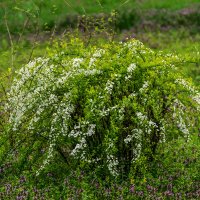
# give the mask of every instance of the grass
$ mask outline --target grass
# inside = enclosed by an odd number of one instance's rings
[[[30,60],[36,57],[44,56],[46,51],[47,43],[39,43],[33,48],[32,44],[31,44],[27,42],[22,42],[22,43],[18,45],[14,45],[14,49],[13,64],[12,62],[12,54],[10,48],[4,48],[0,50],[0,74],[4,72],[9,68],[12,68],[12,63],[14,66],[15,69],[19,69],[21,66],[25,64]]]
[[[192,34],[186,29],[180,29],[178,30],[170,30],[162,32],[159,31],[155,32],[145,32],[141,34],[136,34],[136,38],[137,38],[142,41],[150,47],[154,49],[159,51],[161,50],[166,53],[172,53],[186,57],[191,56],[189,57],[199,58],[200,46],[200,36],[197,32],[197,34]],[[197,64],[189,63],[185,64],[182,69],[185,74],[189,77],[192,77],[193,81],[198,85],[199,85],[200,75],[200,63],[199,60]]]
[[[164,9],[177,10],[185,8],[189,6],[190,8],[191,4],[199,3],[200,1],[198,0],[161,0],[163,1],[157,0],[143,0],[145,1],[141,1],[140,6],[143,9]]]
[[[188,7],[192,5],[200,2],[199,0],[175,0],[177,1],[169,0],[145,0],[141,1],[125,0],[114,1],[110,0],[84,0],[80,1],[64,0],[55,1],[51,0],[47,1],[33,0],[22,1],[24,0],[18,0],[14,2],[10,0],[3,0],[0,4],[0,32],[6,33],[5,21],[4,18],[6,17],[9,26],[12,33],[19,34],[23,28],[24,24],[27,24],[27,28],[29,27],[31,31],[36,30],[38,26],[44,29],[48,29],[52,27],[61,23],[64,23],[66,18],[72,17],[76,15],[88,15],[100,13],[109,13],[113,10],[116,10],[123,14],[127,14],[127,11],[130,11],[130,8],[133,9],[129,14],[133,15],[134,10],[141,10],[141,16],[147,11],[153,9],[166,9],[174,11]]]

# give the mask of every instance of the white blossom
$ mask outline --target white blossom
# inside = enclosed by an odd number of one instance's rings
[[[131,142],[133,138],[133,135],[128,135],[124,140],[125,143],[127,144]]]
[[[142,87],[139,89],[140,93],[142,93],[147,89],[149,85],[148,81],[145,81]]]
[[[109,80],[108,80],[106,84],[105,90],[106,90],[108,94],[111,94],[114,86],[114,82],[113,82]]]
[[[143,115],[141,112],[137,112],[136,115],[138,118],[138,119],[142,121],[147,120],[147,116]]]
[[[93,55],[93,57],[98,58],[100,58],[105,52],[106,51],[102,49],[98,49],[98,51],[97,49]]]
[[[80,65],[83,61],[83,58],[75,58],[72,60],[73,66],[74,67],[80,67]]]
[[[117,168],[117,167],[119,163],[117,159],[117,158],[112,155],[107,155],[107,160],[108,168],[110,172],[113,176],[118,176],[119,174]]]

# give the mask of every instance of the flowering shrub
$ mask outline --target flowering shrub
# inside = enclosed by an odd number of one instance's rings
[[[93,46],[85,47],[81,41],[75,39],[68,43],[63,42],[55,46],[47,58],[37,58],[19,70],[8,95],[7,111],[9,112],[10,133],[14,141],[14,145],[32,163],[37,163],[37,175],[56,156],[62,157],[69,166],[93,167],[97,169],[108,169],[109,173],[116,176],[122,173],[128,173],[132,165],[142,156],[152,160],[159,144],[181,137],[189,140],[192,129],[197,119],[196,115],[199,111],[200,95],[188,80],[183,79],[178,67],[185,61],[180,58],[171,54],[156,53],[136,40],[131,40],[125,43],[111,43],[97,47]]]

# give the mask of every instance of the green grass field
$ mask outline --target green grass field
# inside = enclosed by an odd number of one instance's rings
[[[82,15],[88,15],[100,13],[109,13],[113,10],[116,10],[120,12],[125,14],[131,9],[136,10],[140,10],[141,14],[149,10],[154,9],[166,9],[172,11],[174,11],[189,7],[190,8],[195,8],[200,2],[199,0],[175,0],[177,1],[169,0],[146,0],[142,1],[128,0],[94,0],[92,1],[88,0],[80,1],[60,0],[55,2],[51,0],[47,1],[30,0],[26,1],[17,0],[14,2],[9,0],[7,1],[2,1],[0,4],[0,31],[6,33],[5,20],[5,15],[7,20],[10,27],[10,30],[16,34],[20,32],[22,28],[25,23],[29,23],[32,31],[34,31],[36,24],[44,28],[50,28],[64,21],[67,16]]]

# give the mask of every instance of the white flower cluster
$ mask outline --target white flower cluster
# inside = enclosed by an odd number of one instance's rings
[[[108,168],[110,172],[113,176],[118,176],[119,175],[119,171],[118,173],[117,167],[119,163],[117,159],[117,158],[112,155],[107,155],[107,160]]]
[[[119,163],[117,158],[113,155],[114,144],[113,139],[109,138],[108,139],[108,135],[106,136],[108,140],[108,141],[106,145],[107,161],[108,169],[113,176],[118,176],[118,171],[117,167]]]
[[[160,128],[160,141],[158,142],[162,143],[165,143],[166,141],[166,132],[164,123],[162,123],[162,126]]]
[[[136,97],[137,95],[138,94],[134,92],[130,94],[129,97],[132,98]]]
[[[154,122],[150,120],[148,120],[148,117],[140,112],[137,112],[136,115],[139,120],[140,120],[140,124],[143,124],[143,126],[146,126],[147,124],[147,128],[158,128],[157,124]]]
[[[196,95],[192,97],[194,101],[196,101],[199,106],[198,107],[200,110],[200,93],[197,93]]]
[[[72,150],[71,155],[74,156],[75,156],[79,153],[80,153],[81,150],[87,146],[86,143],[86,142],[85,138],[81,138],[80,142],[77,144],[76,145],[74,149]]]
[[[139,89],[140,93],[141,93],[145,92],[149,85],[148,81],[145,81],[141,88]]]
[[[73,71],[73,68],[70,72],[66,72],[60,75],[60,77],[55,80],[55,86],[58,88],[63,87],[64,84],[71,78],[77,77],[76,76],[81,74],[85,76],[85,77],[90,76],[92,76],[97,75],[102,73],[102,71],[101,70],[93,69],[74,69]]]
[[[119,121],[122,121],[123,120],[125,115],[125,111],[124,106],[121,106],[118,111],[119,117]]]
[[[133,157],[132,161],[134,162],[135,161],[140,157],[142,148],[142,135],[143,133],[142,129],[134,129],[131,131],[131,135],[127,135],[127,136],[124,140],[125,143],[128,144],[132,142],[134,139],[134,147],[132,151],[133,151]]]
[[[84,73],[86,76],[95,74],[100,72],[96,70],[86,71],[80,71],[73,69],[69,72],[65,73],[58,78],[54,71],[57,66],[50,64],[50,59],[45,59],[39,58],[29,63],[18,72],[19,80],[18,76],[13,82],[13,84],[8,95],[9,99],[8,103],[6,106],[10,113],[9,121],[12,126],[12,130],[17,132],[21,125],[24,121],[29,122],[27,128],[28,130],[32,131],[37,130],[38,123],[43,124],[39,122],[46,119],[42,116],[45,116],[48,111],[51,116],[51,120],[49,119],[43,130],[47,130],[49,125],[49,147],[47,152],[47,156],[37,174],[41,171],[53,156],[54,148],[57,140],[60,135],[66,136],[68,133],[68,122],[74,109],[74,108],[70,101],[71,95],[70,93],[63,94],[63,98],[61,101],[59,98],[54,92],[57,89],[63,87],[63,84],[66,83],[69,78],[77,74]],[[73,67],[78,68],[83,61],[83,59],[76,58],[71,61]],[[94,127],[92,125],[86,134],[90,135],[93,134]],[[81,140],[81,144],[83,144],[83,140]],[[51,115],[50,112],[55,112]],[[78,147],[74,149],[78,149]],[[71,152],[73,153],[75,150]]]
[[[86,154],[84,150],[87,146],[86,138],[95,134],[95,130],[96,126],[95,124],[89,124],[89,122],[87,121],[83,121],[81,124],[79,121],[79,124],[74,126],[74,129],[67,135],[70,137],[75,138],[79,138],[79,144],[78,142],[72,151],[71,150],[71,155],[78,158],[80,156],[83,158],[85,158],[85,154]],[[83,159],[86,161],[89,161],[85,159]],[[83,130],[87,130],[86,132]],[[81,153],[82,155],[78,155]]]
[[[140,129],[134,129],[131,131],[131,135],[127,135],[127,136],[124,140],[124,141],[126,144],[130,143],[133,139],[133,138],[140,142],[141,142],[142,135],[143,131]]]
[[[139,142],[135,144],[135,148],[133,150],[133,157],[132,162],[134,162],[139,158],[141,154],[142,146],[141,142]]]
[[[114,82],[113,82],[109,80],[108,80],[106,84],[106,85],[105,89],[108,94],[111,94],[114,86]]]
[[[29,123],[28,130],[32,130],[36,127],[34,126],[37,126],[37,122],[39,121],[42,114],[48,107],[50,105],[56,104],[58,101],[57,95],[56,97],[54,94],[50,94],[49,98],[44,99],[44,102],[43,100],[39,106],[38,104],[38,107],[35,113]]]
[[[43,169],[44,169],[46,165],[48,165],[51,158],[53,158],[54,150],[55,144],[56,146],[56,141],[59,136],[59,131],[57,129],[56,124],[59,117],[58,116],[55,112],[54,114],[54,118],[53,118],[50,130],[49,138],[51,142],[50,141],[49,147],[47,152],[47,156],[45,160],[44,160],[42,165],[40,167],[36,173],[36,176],[38,176]]]
[[[59,105],[58,104],[57,109],[55,113],[53,113],[52,118],[50,130],[49,135],[49,147],[47,152],[47,156],[42,165],[37,172],[37,175],[39,175],[40,171],[42,171],[49,162],[52,157],[53,159],[54,147],[56,146],[56,142],[60,135],[62,135],[66,136],[68,132],[68,128],[67,123],[71,116],[71,114],[74,110],[74,107],[70,104],[70,100],[69,102],[67,98],[66,101],[61,101]],[[64,95],[65,97],[69,97],[70,95],[69,93]],[[62,127],[58,127],[58,124],[62,125],[60,126]]]
[[[184,135],[185,138],[188,139],[189,139],[189,132],[188,128],[187,128],[185,123],[181,116],[179,116],[178,125],[177,125],[180,130]]]
[[[188,82],[183,79],[178,79],[174,82],[181,85],[186,89],[192,93],[192,98],[198,105],[197,109],[200,110],[200,94],[199,92],[195,90],[195,88],[188,83]]]
[[[132,76],[132,74],[136,68],[136,64],[134,63],[132,63],[132,65],[131,63],[127,69],[127,75],[125,76],[125,80],[130,80],[130,79]]]
[[[123,46],[126,47],[127,47],[131,50],[136,50],[138,48],[144,47],[143,43],[141,43],[141,42],[137,40],[133,40],[127,43],[124,43]]]
[[[144,120],[147,120],[147,116],[142,114],[141,112],[137,112],[136,115],[139,120],[141,120],[142,123]]]
[[[176,79],[175,82],[176,84],[180,84],[181,85],[191,92],[193,92],[194,94],[195,91],[193,87],[191,87],[187,81],[183,79]]]
[[[74,129],[70,132],[68,136],[71,137],[76,138],[82,136],[93,136],[91,135],[95,134],[95,129],[96,125],[94,124],[89,124],[89,122],[87,121],[83,121],[81,124],[79,121],[79,124],[74,126]],[[86,132],[82,131],[82,130],[86,128],[87,126],[87,130]]]
[[[182,102],[180,102],[177,98],[174,103],[173,110],[173,117],[177,124],[178,129],[181,131],[186,139],[189,140],[190,134],[189,136],[189,131],[186,125],[186,120],[183,120],[184,112],[182,111],[186,108],[185,107]],[[185,117],[186,119],[188,118],[186,117]]]
[[[103,72],[101,70],[93,69],[87,69],[89,70],[84,69],[80,69],[80,71],[79,69],[77,74],[84,74],[86,76],[93,76],[97,74],[101,74]]]
[[[153,132],[151,131],[159,130],[161,138],[160,137],[160,142],[164,142],[165,140],[165,128],[164,124],[163,119],[160,119],[160,124],[159,128],[158,125],[154,122],[151,120],[149,120],[147,116],[140,112],[137,112],[136,115],[139,120],[139,124],[141,128],[140,130],[139,128],[139,132],[137,129],[134,129],[134,133],[138,133],[140,134],[140,138],[143,132],[145,132],[149,135]],[[138,134],[135,135],[138,136],[138,138],[136,137],[134,138],[137,139],[138,143],[138,144],[140,146],[136,147],[136,150],[138,147],[138,152],[142,151],[141,150],[141,138],[140,139],[139,137]],[[132,136],[131,140],[133,138]]]
[[[102,57],[103,54],[105,54],[105,50],[101,49],[96,50],[95,52],[90,59],[89,63],[89,67],[94,66],[96,65],[94,64],[97,59],[101,57]]]
[[[111,112],[115,110],[120,106],[117,105],[106,109],[104,106],[102,110],[100,110],[99,115],[103,117],[108,116],[110,113]]]
[[[23,121],[25,117],[25,115],[28,110],[33,108],[35,104],[38,104],[36,96],[37,97],[44,98],[44,96],[42,96],[41,92],[47,88],[47,83],[42,86],[43,79],[41,81],[40,76],[36,88],[33,89],[28,87],[26,83],[28,82],[32,83],[34,78],[35,77],[37,72],[41,70],[42,66],[46,66],[48,61],[48,59],[43,59],[39,58],[29,63],[18,72],[18,74],[21,78],[20,80],[16,79],[13,82],[13,84],[8,95],[8,102],[5,109],[12,110],[11,114],[10,115],[9,121],[13,126],[13,131],[16,131],[17,129]],[[48,103],[53,103],[50,97],[50,102]],[[48,97],[49,94],[44,95]]]
[[[127,72],[130,73],[131,73],[136,69],[136,65],[137,64],[133,63],[132,64],[131,63],[127,69]]]
[[[74,107],[69,99],[70,99],[71,93],[65,93],[64,96],[66,98],[62,100],[64,101],[61,101],[58,108],[58,112],[57,112],[60,117],[61,121],[59,124],[61,125],[61,135],[66,136],[68,135],[68,121],[70,120],[71,116],[71,115],[74,111]]]
[[[124,140],[125,143],[127,144],[131,142],[133,138],[133,135],[127,135],[127,136]]]
[[[80,67],[80,65],[83,61],[83,58],[75,58],[72,60],[73,66],[74,67]]]
[[[89,67],[93,66],[96,60],[96,58],[90,58]]]
[[[102,57],[103,54],[105,54],[105,50],[101,49],[100,49],[96,50],[96,51],[93,55],[93,57],[99,58]]]

